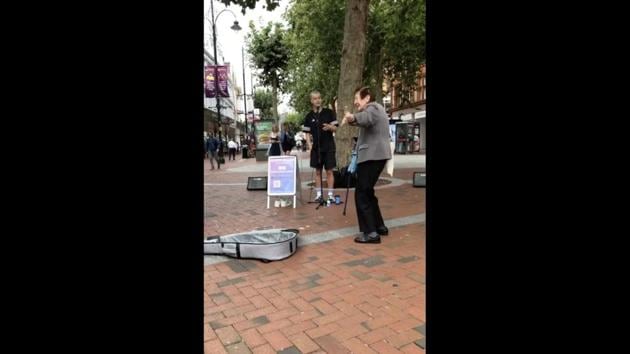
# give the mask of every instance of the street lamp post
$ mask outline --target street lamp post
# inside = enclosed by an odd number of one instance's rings
[[[242,68],[243,78],[243,99],[244,103],[245,123],[245,134],[247,137],[248,129],[248,115],[246,102],[247,100],[245,76],[244,54],[244,47],[242,47],[242,62],[243,70]]]
[[[252,70],[250,70],[250,79],[251,93],[251,97],[253,102],[252,113],[252,130],[256,129],[255,128],[254,121],[255,123],[255,105],[254,86],[254,78]]]
[[[234,24],[230,27],[232,30],[239,31],[241,28],[238,23],[236,19],[236,15],[229,9],[225,9],[219,12],[215,18],[214,14],[213,5],[213,0],[211,0],[210,5],[212,24],[214,59],[215,62],[214,69],[215,95],[217,111],[217,116],[219,127],[219,139],[222,143],[221,127],[220,100],[219,90],[218,75],[218,67],[217,45],[216,26],[216,22],[218,18],[223,12],[228,11],[233,15],[235,19]],[[222,151],[219,152],[222,154]]]

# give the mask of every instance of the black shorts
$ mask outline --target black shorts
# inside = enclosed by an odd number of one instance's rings
[[[322,163],[318,164],[317,149],[311,149],[311,156],[310,167],[315,168],[322,168],[322,164],[326,170],[332,170],[336,165],[336,160],[335,151],[321,152],[321,162]]]

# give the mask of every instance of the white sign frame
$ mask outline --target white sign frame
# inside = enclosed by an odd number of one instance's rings
[[[297,156],[293,155],[286,155],[282,156],[268,156],[267,195],[267,208],[270,208],[270,196],[293,196],[293,208],[296,208],[297,176]],[[277,190],[283,187],[283,183],[287,182],[289,182],[293,185],[290,191],[281,192]]]

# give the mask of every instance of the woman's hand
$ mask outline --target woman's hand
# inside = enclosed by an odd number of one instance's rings
[[[347,123],[352,123],[355,121],[354,117],[352,113],[346,111],[343,119],[341,125],[343,125]]]

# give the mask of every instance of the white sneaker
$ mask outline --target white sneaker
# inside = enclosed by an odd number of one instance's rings
[[[280,202],[280,206],[282,207],[286,207],[287,206],[287,202],[285,200],[281,200]]]
[[[280,203],[282,203],[278,200],[277,199],[274,203],[274,207],[276,207],[276,208],[280,207]]]

